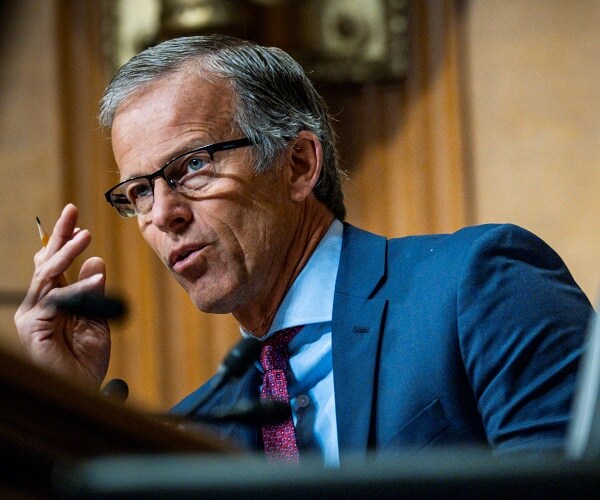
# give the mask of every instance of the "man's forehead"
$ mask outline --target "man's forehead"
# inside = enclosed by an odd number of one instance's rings
[[[146,115],[146,119],[151,116],[166,122],[176,123],[181,119],[185,120],[196,119],[220,124],[232,122],[235,96],[231,86],[223,79],[212,81],[207,80],[194,73],[188,71],[175,73],[162,77],[143,86],[131,93],[116,109],[115,120],[125,115],[138,114]]]

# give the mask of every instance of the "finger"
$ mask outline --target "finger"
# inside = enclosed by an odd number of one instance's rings
[[[81,268],[79,275],[79,280],[85,279],[95,274],[102,274],[104,278],[97,289],[93,291],[103,294],[104,292],[106,272],[106,267],[104,262],[101,258],[97,257],[91,257],[84,262]]]
[[[45,262],[50,260],[54,256],[47,247],[43,247],[38,250],[34,256],[34,264],[36,269],[43,266]],[[72,237],[70,241],[74,239],[82,232],[87,230],[81,230],[81,228],[75,228]]]
[[[49,278],[55,281],[73,264],[74,260],[86,250],[91,242],[91,233],[87,230],[82,230],[78,232],[69,240],[53,255],[49,258],[41,265],[39,275],[45,278]]]
[[[46,247],[46,251],[47,255],[52,256],[70,240],[74,237],[74,232],[77,224],[78,214],[78,210],[76,206],[72,204],[67,204],[64,208],[59,218],[55,224],[48,243]]]
[[[80,255],[89,245],[91,241],[91,236],[88,230],[81,230],[74,237],[63,246],[59,252],[46,259],[43,251],[37,253],[35,257],[35,271],[26,296],[22,304],[23,309],[26,310],[31,308],[48,293],[59,284],[59,278],[70,266],[76,257]]]
[[[59,288],[55,288],[42,299],[39,304],[44,307],[48,304],[53,304],[65,298],[80,294],[95,293],[103,289],[105,278],[104,273],[95,273],[66,287]]]

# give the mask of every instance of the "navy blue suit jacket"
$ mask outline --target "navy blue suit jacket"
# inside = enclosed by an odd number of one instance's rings
[[[415,236],[389,240],[346,224],[334,300],[332,334],[333,372],[340,453],[403,448],[417,449],[436,444],[468,444],[488,442],[497,452],[560,447],[568,419],[576,371],[591,306],[556,253],[537,237],[513,225],[487,225],[466,228],[450,235]],[[225,386],[198,411],[204,413],[222,404],[258,397],[260,374],[254,367],[240,380]],[[222,426],[222,433],[252,448],[262,447],[258,430],[238,425]],[[205,385],[178,404],[172,411],[185,413],[206,390]]]

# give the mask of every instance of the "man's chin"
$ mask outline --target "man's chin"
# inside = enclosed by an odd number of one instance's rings
[[[222,293],[211,293],[204,290],[202,291],[197,290],[187,291],[196,308],[202,312],[214,314],[227,314],[232,312],[235,308],[234,302],[229,295]]]
[[[227,314],[233,312],[238,306],[239,293],[234,293],[234,290],[239,290],[239,287],[228,283],[224,278],[218,279],[205,279],[209,277],[204,274],[203,279],[193,280],[187,280],[179,275],[175,275],[177,281],[191,299],[197,309],[203,312],[215,314]]]
[[[227,314],[232,313],[234,309],[223,304],[217,303],[208,303],[204,301],[199,302],[194,300],[194,303],[197,309],[204,313],[217,314]]]

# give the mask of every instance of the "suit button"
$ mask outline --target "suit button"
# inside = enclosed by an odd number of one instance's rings
[[[302,394],[297,397],[297,404],[299,408],[303,408],[307,407],[310,403],[310,400],[308,396],[306,395]]]

